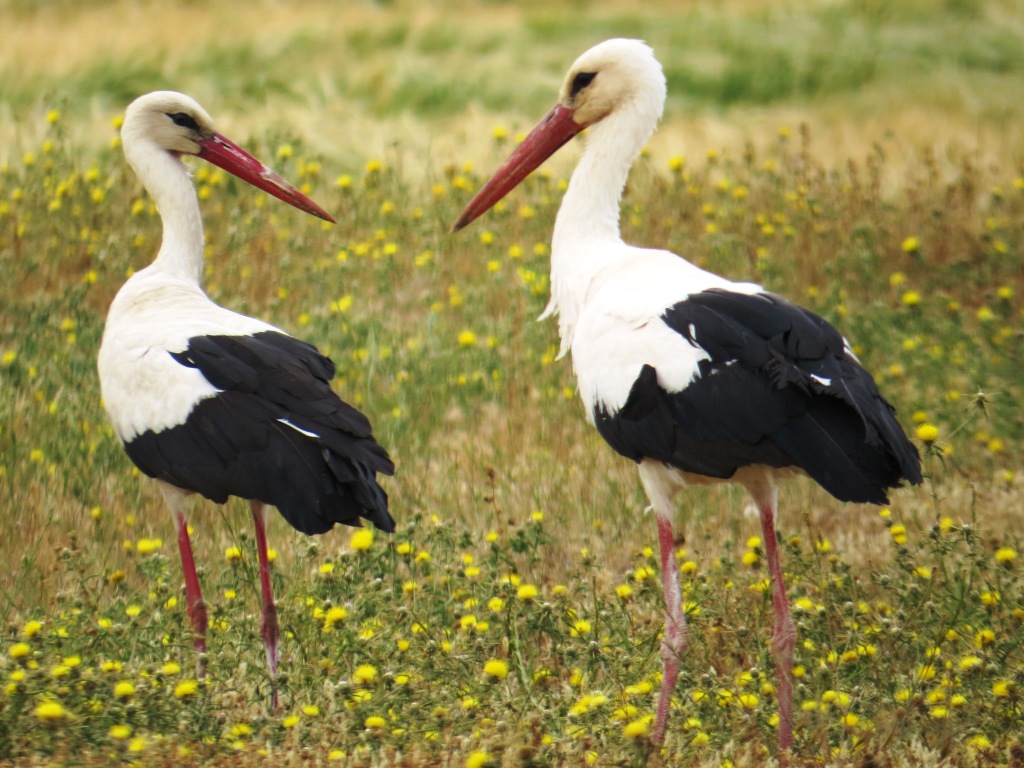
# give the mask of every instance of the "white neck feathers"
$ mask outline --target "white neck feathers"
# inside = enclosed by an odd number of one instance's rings
[[[153,268],[192,282],[198,286],[202,280],[204,243],[203,226],[196,192],[187,168],[180,158],[144,138],[136,137],[136,141],[125,144],[126,157],[144,186],[153,198],[162,218],[163,240]]]
[[[619,224],[621,198],[631,166],[654,131],[664,102],[664,91],[640,94],[591,127],[586,149],[571,179],[556,220],[552,243],[551,266],[551,299],[541,318],[558,313],[561,339],[560,356],[566,354],[571,342],[572,331],[591,280],[605,266],[629,253],[621,240]]]

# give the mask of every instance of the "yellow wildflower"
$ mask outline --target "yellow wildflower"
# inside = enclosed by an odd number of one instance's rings
[[[43,701],[33,710],[33,714],[39,719],[45,721],[52,721],[64,718],[67,714],[63,707],[59,702],[53,701]]]
[[[507,677],[509,669],[507,663],[499,659],[490,659],[485,664],[483,670],[485,675],[496,680],[503,680]]]
[[[361,685],[369,685],[373,683],[378,676],[378,671],[375,666],[368,664],[364,664],[357,667],[353,674],[353,680]]]
[[[374,538],[373,530],[366,528],[359,528],[351,535],[349,545],[351,549],[358,551],[367,550],[372,546]]]

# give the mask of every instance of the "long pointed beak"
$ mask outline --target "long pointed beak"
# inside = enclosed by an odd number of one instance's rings
[[[223,135],[215,133],[212,137],[199,142],[201,149],[198,156],[256,187],[305,212],[334,224],[334,219],[315,202],[293,186],[283,178]]]
[[[487,211],[504,197],[542,163],[572,138],[588,126],[575,123],[572,111],[558,103],[534,128],[469,203],[452,228],[452,233],[460,230]]]

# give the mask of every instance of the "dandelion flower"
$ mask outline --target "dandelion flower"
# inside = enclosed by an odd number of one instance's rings
[[[591,625],[589,621],[580,619],[574,622],[570,629],[570,633],[572,637],[587,635],[591,632]]]
[[[937,439],[939,435],[939,429],[934,425],[926,422],[917,427],[916,432],[918,439],[927,444],[933,444]]]
[[[135,686],[129,681],[121,681],[116,684],[114,688],[114,696],[119,699],[123,699],[131,697],[136,691]]]
[[[347,610],[343,607],[339,606],[331,606],[324,614],[324,620],[325,626],[332,626],[338,622],[346,618],[348,614]]]
[[[136,544],[136,549],[139,554],[145,556],[153,554],[163,546],[163,541],[158,538],[156,539],[139,539]]]
[[[353,680],[360,685],[369,685],[373,683],[378,676],[378,671],[375,666],[368,664],[364,664],[357,667],[353,674]]]
[[[381,729],[387,726],[386,720],[380,716],[369,716],[364,721],[364,726],[368,729]]]
[[[966,671],[981,666],[982,660],[976,656],[970,655],[961,658],[958,664],[961,670]]]
[[[974,639],[975,645],[978,648],[986,647],[995,642],[995,633],[990,629],[985,628],[977,632]]]
[[[537,587],[531,584],[524,584],[517,589],[517,596],[519,599],[524,601],[529,600],[537,596],[538,592]]]
[[[179,683],[174,687],[173,695],[178,699],[184,699],[194,696],[198,691],[198,683],[194,680],[187,680]]]
[[[40,720],[47,721],[53,721],[63,719],[67,714],[63,707],[59,702],[53,701],[43,701],[33,710],[33,714]]]
[[[640,719],[634,720],[628,723],[623,730],[623,734],[628,738],[637,739],[642,738],[647,736],[649,731],[649,718],[645,717]]]
[[[490,659],[485,663],[483,668],[484,674],[491,678],[498,680],[503,680],[507,677],[509,669],[507,663],[499,659]]]
[[[1008,547],[1002,547],[997,550],[994,555],[996,562],[1004,564],[1012,563],[1016,559],[1017,555],[1016,551],[1012,548]]]
[[[907,290],[901,295],[901,300],[904,305],[908,307],[914,307],[921,303],[921,296],[919,292],[915,290]]]
[[[358,551],[370,549],[373,543],[374,537],[373,531],[368,528],[359,528],[351,535],[349,545],[351,549]]]
[[[25,643],[15,643],[9,648],[8,655],[13,659],[17,659],[22,658],[31,653],[31,647]]]
[[[465,761],[465,768],[484,768],[491,763],[491,757],[486,751],[478,750],[470,754]]]
[[[130,737],[132,730],[130,726],[126,725],[114,725],[109,729],[108,734],[110,737],[116,740],[125,740]]]
[[[917,679],[921,681],[928,681],[934,679],[937,673],[936,668],[934,664],[923,664],[918,666],[915,674]]]
[[[1012,689],[1012,682],[1005,680],[999,680],[992,684],[992,694],[998,698],[1004,698],[1009,697]]]
[[[894,542],[898,545],[903,545],[907,542],[906,529],[902,524],[896,524],[891,526],[889,530],[891,536]]]
[[[225,549],[225,558],[229,561],[241,560],[242,554],[240,548],[236,546],[230,546]]]
[[[627,686],[623,691],[628,695],[642,695],[650,693],[654,687],[652,685],[649,681],[643,680],[635,684]]]
[[[643,582],[654,577],[655,573],[654,569],[647,566],[640,566],[634,570],[633,577],[638,582]]]

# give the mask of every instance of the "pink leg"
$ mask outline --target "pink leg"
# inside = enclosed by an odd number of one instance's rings
[[[279,628],[276,606],[273,597],[265,525],[265,507],[262,502],[250,501],[250,506],[256,530],[256,539],[262,600],[261,631],[266,652],[268,671],[271,682],[271,709],[276,710],[278,706],[277,680]]]
[[[671,522],[659,516],[658,523],[663,589],[666,606],[666,618],[664,638],[661,648],[663,660],[663,676],[652,739],[655,744],[663,743],[670,708],[671,698],[675,690],[680,666],[680,658],[685,650],[687,626],[681,603],[681,595],[675,558],[674,536]]]
[[[206,632],[208,624],[207,613],[197,573],[186,519],[184,513],[186,502],[186,494],[177,488],[161,483],[160,487],[166,502],[174,515],[177,532],[177,538],[182,565],[186,595],[186,608],[194,634],[194,647],[199,656],[198,667],[198,674],[201,678],[204,673],[204,656],[206,652]]]
[[[779,732],[780,760],[784,762],[792,745],[793,707],[792,701],[793,695],[792,675],[796,630],[790,613],[776,540],[775,525],[776,503],[776,492],[773,486],[770,491],[755,496],[760,512],[765,551],[772,583],[772,593],[775,618],[775,629],[772,637],[771,650],[778,680]]]
[[[673,489],[673,471],[664,465],[646,461],[640,464],[641,479],[656,515],[658,524],[663,593],[666,607],[666,620],[661,652],[663,663],[663,676],[652,734],[652,743],[663,744],[671,702],[671,698],[675,690],[680,666],[680,658],[686,648],[687,634],[686,622],[681,603],[681,594],[675,557],[674,535],[671,520],[674,509],[671,500]]]

